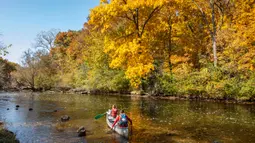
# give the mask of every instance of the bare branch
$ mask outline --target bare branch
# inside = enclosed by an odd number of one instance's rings
[[[38,34],[37,35],[36,40],[35,38],[35,43],[34,47],[37,48],[41,48],[47,50],[49,52],[52,47],[53,49],[54,45],[54,41],[56,36],[59,31],[60,30],[52,29],[48,31],[43,31]]]
[[[140,35],[142,35],[146,26],[149,21],[153,16],[154,13],[162,8],[163,6],[162,7],[156,6],[158,7],[154,8],[152,12],[151,12],[146,20],[143,25],[142,30]]]

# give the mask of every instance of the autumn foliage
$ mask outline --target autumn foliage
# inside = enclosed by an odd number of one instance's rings
[[[52,61],[52,65],[58,70],[54,74],[56,85],[86,88],[90,90],[115,91],[124,91],[141,90],[151,94],[178,95],[192,95],[208,97],[235,98],[242,98],[244,97],[253,98],[255,94],[254,86],[255,82],[254,72],[255,62],[255,7],[255,0],[249,0],[239,1],[221,0],[118,0],[101,0],[99,5],[91,9],[88,20],[84,25],[83,29],[76,31],[59,32],[55,38],[54,47],[50,49],[48,56]]]

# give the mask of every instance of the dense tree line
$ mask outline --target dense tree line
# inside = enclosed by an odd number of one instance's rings
[[[11,83],[12,79],[11,73],[17,69],[15,68],[17,65],[17,64],[10,62],[2,58],[2,56],[8,54],[7,49],[7,48],[11,46],[11,45],[8,46],[4,45],[4,44],[0,39],[0,89],[2,89],[10,87],[12,82]]]
[[[155,1],[145,0],[112,0],[114,1],[101,0],[99,5],[91,10],[88,20],[84,25],[83,29],[77,31],[57,32],[54,30],[40,33],[37,37],[35,46],[40,48],[35,52],[29,51],[24,52],[23,64],[14,75],[18,81],[33,88],[49,89],[55,87],[83,88],[89,90],[95,90],[107,92],[123,92],[136,90],[155,95],[174,95],[181,96],[192,95],[209,98],[218,98],[251,99],[255,97],[255,76],[254,72],[255,62],[255,7],[255,2],[251,0],[238,1],[224,0],[159,0]]]

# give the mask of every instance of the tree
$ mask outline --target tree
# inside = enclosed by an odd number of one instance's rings
[[[35,88],[35,78],[38,73],[38,66],[39,60],[36,56],[36,53],[34,52],[30,49],[29,49],[25,51],[24,52],[22,58],[22,66],[19,71],[18,71],[20,75],[21,81],[25,81],[28,86],[32,89],[34,90]]]
[[[130,87],[128,80],[125,78],[123,70],[119,69],[113,69],[109,67],[109,56],[105,53],[103,49],[104,45],[104,35],[103,35],[98,31],[92,30],[92,28],[90,25],[84,24],[84,28],[80,36],[77,40],[82,39],[84,40],[79,41],[79,47],[72,49],[77,49],[75,50],[79,51],[78,49],[82,50],[83,63],[78,67],[81,72],[86,73],[84,74],[86,75],[78,80],[83,80],[87,88],[90,89],[94,90],[95,89],[99,89],[106,92],[109,91],[115,91],[124,92],[129,91],[129,87]]]
[[[56,75],[57,75],[57,70],[55,62],[54,64],[54,59],[46,52],[42,50],[40,51],[41,50],[37,51],[35,56],[39,59],[39,62],[37,64],[38,72],[35,78],[35,84],[36,88],[37,88],[41,89],[46,90],[50,89],[55,86],[58,79]]]
[[[127,0],[117,0],[115,1],[101,1],[100,5],[92,10],[89,18],[89,23],[95,26],[95,29],[100,27],[101,32],[105,34],[105,46],[104,50],[110,57],[110,67],[115,68],[120,68],[125,70],[126,77],[130,79],[131,83],[134,87],[138,87],[141,83],[141,79],[147,76],[154,69],[153,62],[154,61],[152,53],[153,51],[149,41],[151,40],[151,32],[155,31],[156,22],[155,21],[158,14],[162,7],[169,2],[168,0],[150,1],[137,0],[133,1]]]
[[[54,43],[57,47],[62,47],[66,48],[70,46],[71,42],[72,43],[79,33],[78,31],[70,30],[66,31],[68,32],[59,32],[56,36]]]
[[[205,5],[206,2],[204,1],[198,1],[202,4],[201,5],[197,2],[194,0],[192,0],[197,7],[200,11],[203,19],[206,25],[211,37],[212,42],[213,56],[214,66],[217,67],[218,60],[217,55],[217,34],[217,30],[220,30],[222,25],[223,25],[225,13],[225,11],[229,5],[230,0],[226,0],[222,1],[218,0],[207,0],[207,4],[208,3],[209,3],[209,7]],[[211,18],[211,21],[208,20],[208,17]],[[203,5],[204,7],[200,6]]]
[[[15,79],[18,86],[23,86],[31,88],[33,90],[41,89],[46,90],[52,88],[57,80],[55,76],[57,72],[53,60],[47,51],[43,50],[31,51],[33,50],[29,49],[25,51],[24,51],[22,59],[22,64],[21,66],[17,66],[17,71],[12,74]]]
[[[52,47],[53,49],[54,45],[54,41],[58,32],[59,32],[59,30],[53,29],[52,29],[48,31],[43,31],[36,35],[38,36],[36,37],[34,47],[37,48],[41,48],[49,52]]]
[[[15,71],[16,70],[15,65],[16,67],[16,64],[9,62],[0,57],[0,89],[4,87],[8,87],[10,85],[11,81],[11,72]]]
[[[55,47],[50,50],[50,56],[52,57],[53,61],[57,67],[57,70],[58,68],[60,74],[63,75],[68,72],[72,71],[75,67],[72,66],[74,66],[76,62],[76,58],[78,58],[79,57],[75,55],[74,52],[78,53],[82,53],[81,52],[80,50],[74,50],[77,46],[75,45],[77,36],[78,36],[79,32],[80,31],[74,31],[70,30],[67,32],[59,32],[56,37],[54,44],[55,44]]]

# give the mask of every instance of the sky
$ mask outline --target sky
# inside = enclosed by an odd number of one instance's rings
[[[99,4],[99,0],[0,0],[0,41],[7,45],[13,44],[8,50],[9,54],[3,57],[12,62],[20,63],[21,57],[23,52],[32,47],[32,43],[34,43],[37,34],[43,31],[47,31],[51,29],[57,29],[61,31],[76,30],[81,30],[85,21],[86,23],[88,14],[91,9]]]

